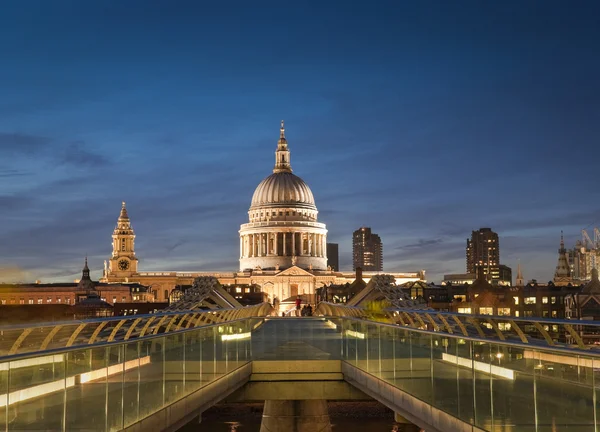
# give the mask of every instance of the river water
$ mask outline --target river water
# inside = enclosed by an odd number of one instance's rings
[[[395,423],[392,411],[377,402],[344,403],[336,402],[329,402],[329,411],[333,432],[391,432]],[[262,409],[262,404],[224,404],[216,406],[205,412],[201,424],[196,420],[191,422],[177,432],[232,432],[260,432]],[[400,427],[400,431],[404,430]]]
[[[229,421],[204,421],[200,424],[189,424],[180,430],[180,432],[231,432],[231,425],[237,425],[235,432],[260,432],[260,420],[245,420],[241,422]],[[334,420],[332,423],[332,430],[335,432],[390,432],[394,424],[394,421],[363,419],[361,420]]]

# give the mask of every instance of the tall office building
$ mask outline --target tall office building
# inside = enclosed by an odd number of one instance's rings
[[[339,264],[339,245],[336,243],[327,243],[326,246],[327,262],[328,266],[334,271],[340,271]]]
[[[361,227],[353,233],[353,269],[355,270],[360,267],[364,271],[383,271],[383,260],[382,243],[379,235],[372,233],[370,227]]]
[[[466,267],[467,273],[477,274],[477,267],[483,267],[485,275],[489,275],[487,279],[500,279],[500,273],[499,269],[500,263],[499,240],[498,235],[489,228],[481,228],[476,231],[472,231],[471,239],[467,239],[466,254]]]

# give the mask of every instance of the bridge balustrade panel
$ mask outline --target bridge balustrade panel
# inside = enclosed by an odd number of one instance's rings
[[[99,430],[116,431],[135,423],[251,361],[251,332],[260,320],[247,319],[226,323],[87,348],[65,349],[20,356],[12,356],[9,361],[0,362],[0,430],[13,431],[49,430],[56,431]]]
[[[590,432],[600,430],[596,423],[600,421],[600,357],[577,350],[555,350],[511,343],[498,343],[406,328],[386,324],[349,319],[343,319],[341,331],[343,339],[342,357],[346,362],[451,415],[487,431],[549,432],[564,431]]]

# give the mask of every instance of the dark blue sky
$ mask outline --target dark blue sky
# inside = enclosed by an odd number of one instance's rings
[[[351,232],[362,225],[370,226],[384,239],[384,269],[392,271],[427,269],[430,280],[440,280],[444,273],[464,271],[465,240],[473,229],[488,225],[500,234],[501,261],[515,268],[519,258],[527,278],[552,279],[561,228],[572,245],[585,226],[600,222],[598,176],[600,132],[600,12],[599,2],[525,1],[322,2],[66,1],[15,0],[3,3],[0,24],[0,267],[21,267],[18,279],[69,280],[78,276],[86,252],[97,276],[111,249],[111,236],[122,200],[126,200],[137,236],[136,247],[142,270],[218,270],[238,268],[238,226],[246,220],[253,188],[271,172],[280,119],[285,119],[294,171],[311,186],[331,241],[340,243],[342,268],[350,269]]]

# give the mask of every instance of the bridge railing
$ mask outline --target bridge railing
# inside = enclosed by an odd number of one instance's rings
[[[370,320],[376,320],[397,324],[401,326],[450,334],[461,335],[465,337],[475,337],[488,339],[554,347],[576,347],[580,349],[600,352],[600,346],[585,343],[585,337],[591,335],[600,335],[600,321],[573,320],[542,318],[489,315],[477,315],[419,309],[386,309],[377,314],[370,313],[366,308],[351,307],[339,304],[321,302],[317,307],[316,312],[322,315],[362,318]]]
[[[92,345],[105,342],[126,341],[132,339],[161,334],[245,318],[270,315],[272,308],[267,302],[258,305],[232,309],[198,310],[157,313],[153,314],[137,315],[46,323],[36,323],[27,325],[9,326],[0,326],[0,356],[78,346],[85,345]]]
[[[208,385],[251,361],[251,332],[262,322],[262,318],[247,318],[227,322],[156,334],[148,334],[141,338],[109,342],[96,342],[92,345],[48,350],[42,353],[20,354],[0,358],[0,430],[12,431],[37,430],[67,431],[86,430],[116,431],[131,425],[191,393]]]
[[[416,328],[416,326],[383,323],[344,317],[341,321],[342,347],[342,359],[353,366],[433,407],[486,431],[552,432],[559,431],[599,431],[600,411],[600,354],[576,348],[534,345],[520,341],[494,340],[483,337]]]

